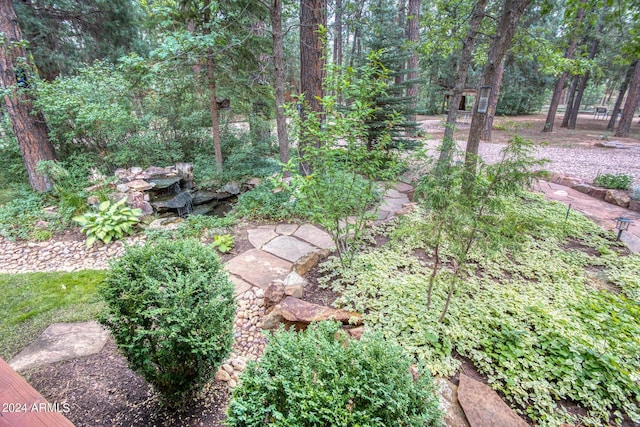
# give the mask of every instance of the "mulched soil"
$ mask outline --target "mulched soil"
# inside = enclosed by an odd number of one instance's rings
[[[68,404],[71,410],[64,415],[78,427],[153,426],[179,427],[194,426],[203,426],[222,427],[228,400],[227,383],[213,381],[206,385],[202,393],[187,405],[172,409],[163,406],[157,393],[143,379],[128,368],[126,360],[119,352],[111,338],[100,352],[90,356],[52,364],[30,370],[25,375],[30,384],[37,390],[51,403]]]

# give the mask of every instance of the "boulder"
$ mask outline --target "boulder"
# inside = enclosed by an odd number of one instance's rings
[[[635,200],[631,200],[629,204],[628,209],[629,209],[636,212],[640,212],[640,201]]]
[[[463,374],[460,374],[460,382],[458,388],[458,399],[462,407],[471,427],[528,427],[528,424],[511,410],[507,404],[503,401],[495,391],[488,386]]]
[[[590,185],[585,183],[580,183],[573,186],[572,185],[572,189],[573,189],[580,192],[585,194],[589,194],[589,192],[594,188]]]
[[[605,197],[607,190],[602,188],[597,187],[593,187],[589,192],[588,194],[592,197],[603,200]]]
[[[140,191],[140,192],[149,190],[149,189],[153,188],[153,184],[141,179],[137,179],[124,184],[126,185],[128,189],[135,191]]]
[[[280,281],[274,281],[264,290],[264,301],[266,307],[270,307],[280,303],[286,296],[285,291],[286,289],[284,284]]]
[[[187,191],[183,191],[170,198],[166,200],[162,201],[153,202],[152,205],[157,208],[165,208],[176,209],[185,207],[188,204],[192,202],[191,194]]]
[[[458,387],[446,378],[439,377],[434,380],[439,389],[439,398],[440,408],[443,413],[443,419],[445,427],[469,427],[469,422],[458,400]]]
[[[279,315],[287,326],[294,326],[296,330],[305,329],[311,322],[318,322],[332,319],[347,324],[358,326],[362,324],[362,317],[359,313],[320,305],[304,301],[298,298],[287,296],[284,300],[277,304],[269,314],[270,318],[277,318]],[[267,329],[264,324],[263,318],[263,329]]]
[[[285,292],[286,296],[293,296],[297,298],[302,298],[304,293],[304,288],[307,283],[306,279],[294,271],[290,272],[284,280]]]
[[[223,186],[221,189],[222,192],[231,193],[229,194],[235,195],[239,194],[241,191],[241,185],[240,183],[235,181],[231,181]]]
[[[608,189],[610,190],[606,190],[604,200],[609,203],[625,208],[629,206],[631,199],[624,191],[618,190],[614,190]]]
[[[293,271],[302,276],[306,274],[317,265],[320,261],[328,256],[330,252],[326,249],[321,251],[313,252],[303,256],[294,263],[293,267]]]

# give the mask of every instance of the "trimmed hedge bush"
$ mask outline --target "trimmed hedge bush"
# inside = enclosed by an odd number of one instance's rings
[[[385,342],[380,334],[365,335],[361,341],[349,340],[336,322],[325,322],[311,325],[306,331],[298,333],[279,330],[270,338],[260,363],[250,363],[242,375],[240,385],[234,390],[228,410],[227,427],[255,427],[268,425],[282,427],[334,426],[389,427],[413,426],[420,427],[441,425],[438,403],[431,376],[422,374],[415,381],[410,370],[411,360],[403,354],[399,346]]]
[[[112,263],[104,285],[100,291],[109,306],[100,321],[110,329],[120,349],[127,358],[130,368],[140,374],[159,391],[168,405],[177,404],[202,388],[213,376],[219,366],[229,355],[233,340],[233,324],[235,312],[234,286],[229,280],[214,250],[194,240],[185,239],[180,241],[158,240],[140,247],[129,247],[121,258]]]

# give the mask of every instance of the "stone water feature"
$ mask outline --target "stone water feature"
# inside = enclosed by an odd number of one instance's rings
[[[193,181],[193,165],[188,163],[178,163],[167,167],[151,167],[144,169],[137,167],[116,170],[115,175],[118,181],[115,185],[116,192],[111,196],[113,200],[120,200],[126,196],[129,207],[141,209],[144,215],[158,214],[162,217],[169,216],[185,217],[190,214],[211,215],[221,216],[230,210],[238,195],[243,191],[252,187],[251,180],[247,183],[229,183],[216,191],[196,188]]]

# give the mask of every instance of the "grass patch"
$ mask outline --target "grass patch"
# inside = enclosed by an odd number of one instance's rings
[[[97,294],[97,286],[105,279],[106,271],[83,270],[79,272],[61,273],[0,274],[0,281],[0,343],[0,356],[7,361],[30,343],[51,323],[84,321],[96,318],[103,305]]]

